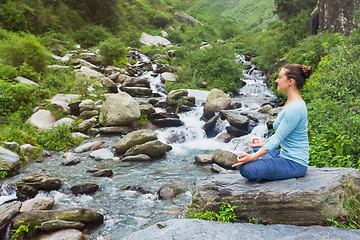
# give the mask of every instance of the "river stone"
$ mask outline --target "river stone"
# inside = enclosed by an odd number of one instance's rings
[[[222,142],[227,143],[231,141],[234,137],[234,136],[226,132],[223,132],[221,133],[216,136],[216,140]]]
[[[85,132],[89,129],[97,125],[98,123],[98,121],[96,117],[92,117],[92,118],[85,120],[79,123],[78,127],[79,131],[84,132]]]
[[[360,179],[360,173],[358,169],[344,168],[321,168],[309,167],[308,171],[305,177],[301,178],[294,178],[278,181],[271,181],[263,182],[249,181],[238,174],[221,174],[208,178],[197,183],[193,195],[193,199],[188,208],[189,211],[217,211],[223,202],[238,206],[235,210],[235,214],[241,218],[253,218],[273,224],[310,225],[316,225],[329,218],[335,218],[338,216],[346,216],[347,213],[342,204],[343,199],[338,196],[345,196],[348,189],[344,188],[341,184],[350,182],[357,186]]]
[[[15,142],[3,142],[3,147],[10,150],[11,151],[12,151],[16,152],[20,150],[20,146],[19,143]]]
[[[117,93],[118,92],[118,88],[116,83],[108,77],[104,77],[100,79],[101,84],[107,88],[109,92],[113,93]]]
[[[214,163],[215,163],[226,169],[233,170],[237,169],[235,168],[233,168],[232,165],[238,162],[237,159],[237,155],[231,152],[223,150],[217,149],[213,151],[213,157]]]
[[[84,139],[89,139],[90,137],[82,133],[78,132],[75,132],[71,134],[72,139],[73,138],[77,138],[80,137]]]
[[[223,110],[222,112],[221,110],[221,114],[223,114],[231,126],[235,126],[235,127],[248,131],[249,127],[250,120],[247,116],[243,115],[238,111]]]
[[[20,209],[20,211],[21,213],[26,212],[40,210],[50,210],[53,206],[55,202],[55,200],[54,198],[44,197],[38,197],[26,201],[23,203]]]
[[[29,156],[33,154],[34,150],[35,147],[30,144],[23,144],[25,145],[21,145],[20,148],[21,152],[25,155],[23,156]]]
[[[164,72],[160,74],[162,75],[161,76],[162,82],[175,82],[176,80],[177,75],[173,73],[169,72]]]
[[[74,209],[52,210],[30,211],[32,212],[23,213],[15,219],[13,224],[14,228],[18,228],[21,225],[28,225],[26,224],[38,225],[45,222],[58,219],[68,221],[79,221],[86,224],[89,223],[102,223],[104,219],[103,215],[92,210],[81,208]]]
[[[94,110],[95,108],[95,104],[93,100],[91,99],[86,99],[82,101],[81,102],[79,105],[79,111],[82,112],[88,110]]]
[[[140,108],[138,103],[127,93],[121,92],[122,93],[115,94],[108,96],[103,105],[101,109],[100,116],[100,121],[103,126],[129,125],[134,121],[138,120],[140,117]]]
[[[165,222],[159,222],[143,230],[132,233],[122,240],[132,240],[145,239],[149,240],[164,239],[220,239],[224,240],[245,239],[270,240],[276,239],[281,240],[287,240],[291,239],[304,240],[315,239],[319,240],[328,239],[336,240],[341,239],[360,239],[360,234],[359,230],[317,226],[305,227],[286,225],[267,225],[263,226],[250,223],[226,223],[193,219],[172,219]]]
[[[136,145],[142,144],[150,141],[157,140],[157,136],[155,132],[154,131],[145,129],[146,130],[140,130],[131,132],[124,136],[116,143],[115,148],[117,154],[122,154],[126,152],[127,150]]]
[[[8,224],[14,216],[16,216],[19,212],[22,204],[18,201],[14,201],[14,202],[7,203],[0,205],[0,232],[5,228],[6,228]]]
[[[84,227],[86,225],[78,221],[73,221],[55,220],[50,220],[52,221],[43,222],[41,225],[43,230],[51,232],[54,231],[64,229],[80,229]]]
[[[129,156],[125,157],[122,159],[120,160],[125,161],[150,161],[152,160],[151,157],[147,156],[149,155],[143,154],[139,154],[134,156]]]
[[[17,170],[20,166],[20,160],[19,156],[11,151],[6,149],[2,147],[0,147],[0,171],[6,171],[8,172]]]
[[[23,77],[18,76],[14,79],[20,83],[24,84],[28,84],[33,85],[39,87],[39,84],[35,83],[35,82]]]
[[[95,117],[97,117],[99,114],[98,110],[84,110],[86,111],[82,111],[80,115],[79,114],[80,118],[85,119],[89,119]]]
[[[95,177],[109,177],[113,175],[113,171],[109,169],[101,169],[103,170],[99,170],[93,173],[92,175]]]
[[[62,184],[61,180],[55,177],[45,174],[34,174],[27,177],[25,177],[15,183],[17,187],[16,194],[20,200],[24,200],[26,199],[35,197],[39,190],[47,190],[45,191],[57,190],[60,188]]]
[[[68,156],[67,156],[65,160],[61,163],[61,165],[66,166],[70,166],[75,165],[81,162],[80,159],[72,155]]]
[[[29,119],[29,123],[39,130],[47,130],[53,128],[57,120],[56,118],[50,111],[46,110],[39,110],[33,114]]]
[[[140,110],[141,114],[150,115],[156,112],[156,111],[153,105],[149,104],[142,104],[138,107],[140,107]]]
[[[267,104],[263,106],[258,110],[258,112],[263,113],[270,114],[270,111],[274,108],[269,104]]]
[[[125,82],[120,86],[125,87],[142,87],[150,89],[151,88],[150,83],[147,79],[143,78],[132,78],[128,81]]]
[[[65,117],[66,118],[62,118],[55,122],[55,127],[62,125],[60,124],[65,124],[66,126],[71,127],[71,126],[75,120],[74,119]]]
[[[82,145],[75,148],[74,151],[76,153],[86,152],[88,151],[95,150],[101,148],[102,144],[102,142],[100,141],[94,141],[92,142],[86,143]]]
[[[60,108],[63,114],[69,114],[71,113],[69,105],[71,103],[78,100],[80,96],[81,95],[75,94],[64,94],[60,93],[56,95],[50,100],[50,103]]]
[[[99,132],[102,134],[109,134],[124,135],[129,133],[134,130],[130,127],[126,126],[117,126],[115,127],[103,127],[99,128]]]
[[[103,160],[112,159],[114,156],[113,152],[111,150],[107,149],[99,149],[94,151],[93,151],[90,153],[90,157],[92,157],[99,161],[99,160]]]
[[[196,155],[195,158],[194,157],[196,163],[205,164],[209,164],[213,163],[213,156],[211,155]]]
[[[176,90],[172,90],[172,91],[168,93],[167,97],[168,101],[170,99],[172,100],[176,100],[186,96],[188,96],[188,90],[184,89],[178,89]]]
[[[216,127],[217,120],[219,119],[219,114],[216,114],[208,120],[204,125],[203,128],[208,138],[209,137],[214,137],[219,133],[220,129],[217,130]]]
[[[119,74],[115,80],[114,78],[114,82],[119,83],[121,84],[125,82],[128,82],[133,78],[129,76],[124,74]]]
[[[183,125],[184,124],[180,119],[176,118],[162,118],[160,119],[153,119],[151,122],[155,125],[161,128],[170,127],[178,127]]]
[[[148,88],[144,87],[121,87],[121,89],[122,91],[127,93],[133,97],[148,97],[152,95],[152,90]]]
[[[154,36],[147,34],[144,32],[142,32],[140,40],[141,43],[148,46],[153,45],[160,46],[164,46],[171,45],[171,42],[165,38],[158,36]]]
[[[80,76],[92,78],[101,78],[105,76],[103,74],[91,69],[90,68],[85,66],[81,66],[80,71],[78,75]]]
[[[128,156],[132,155],[145,154],[149,156],[153,159],[157,159],[162,157],[165,156],[166,152],[170,150],[171,150],[171,146],[163,143],[157,140],[153,140],[155,141],[150,141],[140,145],[136,145],[127,150],[124,155],[125,157]]]
[[[227,126],[226,129],[228,133],[236,137],[240,137],[248,134],[251,132],[249,130],[245,130],[240,128],[238,128],[234,126]]]
[[[82,184],[78,184],[72,187],[71,188],[72,193],[75,194],[91,194],[95,192],[99,189],[99,186],[97,184],[93,183],[80,183]]]
[[[187,191],[187,187],[183,185],[185,184],[183,183],[171,183],[163,186],[158,190],[157,194],[159,199],[162,200],[172,200],[178,195]]]
[[[209,94],[206,100],[204,108],[204,113],[203,117],[208,120],[209,119],[214,116],[215,112],[219,112],[228,108],[231,104],[231,100],[229,95],[218,89],[212,89]]]
[[[86,239],[83,233],[80,231],[76,229],[63,229],[58,231],[44,234],[37,235],[37,236],[27,239],[29,240],[82,240]]]

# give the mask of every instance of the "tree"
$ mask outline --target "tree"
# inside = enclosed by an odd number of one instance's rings
[[[274,0],[274,4],[276,5],[275,15],[276,13],[278,15],[280,19],[285,20],[285,21],[299,14],[301,10],[313,9],[316,5],[318,1],[319,0]]]

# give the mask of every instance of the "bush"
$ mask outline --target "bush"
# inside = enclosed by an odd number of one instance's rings
[[[104,27],[96,25],[86,25],[79,30],[75,33],[75,37],[77,41],[81,46],[86,47],[90,47],[98,45],[101,41],[103,41],[111,36],[111,33]]]
[[[152,24],[156,26],[158,28],[163,28],[167,26],[170,22],[169,18],[167,16],[163,15],[155,15],[152,20]]]
[[[11,65],[15,67],[19,67],[25,63],[30,67],[37,72],[44,72],[47,65],[47,62],[50,58],[50,54],[43,45],[41,45],[37,38],[30,34],[22,34],[24,35],[16,34],[12,34],[7,38],[2,40],[0,46],[0,57],[3,62],[8,65]]]
[[[103,59],[107,64],[113,64],[118,66],[124,63],[127,59],[126,57],[127,51],[125,46],[121,39],[113,37],[112,37],[100,43],[99,48],[99,52]]]

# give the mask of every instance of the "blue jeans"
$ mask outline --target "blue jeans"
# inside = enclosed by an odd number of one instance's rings
[[[269,180],[278,180],[292,178],[296,178],[303,177],[306,173],[307,167],[293,161],[280,157],[280,151],[275,149],[275,150],[269,152],[260,158],[255,161],[246,163],[239,167],[239,171],[242,176],[250,180],[262,179]],[[253,152],[257,152],[260,148],[256,147],[258,148],[253,148]]]

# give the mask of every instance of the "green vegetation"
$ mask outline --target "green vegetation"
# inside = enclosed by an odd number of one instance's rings
[[[120,66],[122,65],[128,60],[126,56],[127,51],[125,46],[122,40],[118,38],[112,37],[114,38],[109,38],[106,40],[100,43],[99,48],[99,52],[103,59],[105,63],[116,66]]]
[[[8,173],[6,172],[8,171],[0,171],[0,179],[2,179],[6,177]]]
[[[234,209],[238,207],[236,206],[232,206],[231,204],[223,202],[224,203],[220,206],[219,213],[217,213],[213,211],[200,212],[194,213],[188,213],[186,217],[189,218],[194,218],[206,220],[210,221],[227,222],[235,222],[237,219],[236,214],[235,216]]]
[[[11,232],[11,240],[21,240],[26,239],[35,235],[38,230],[42,229],[43,228],[39,225],[33,225],[29,224],[27,225],[22,225],[17,228],[18,229],[13,229]]]

